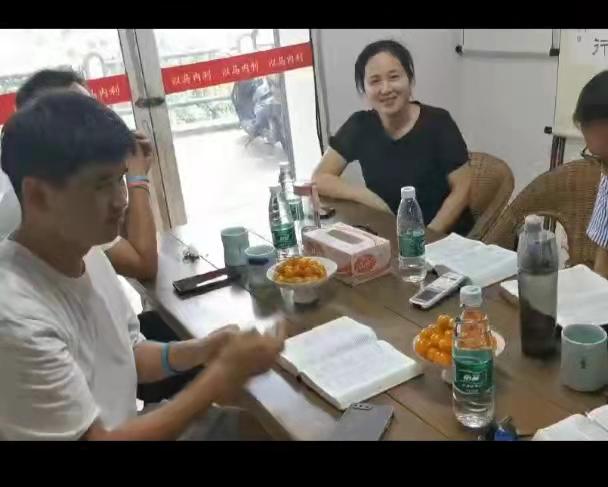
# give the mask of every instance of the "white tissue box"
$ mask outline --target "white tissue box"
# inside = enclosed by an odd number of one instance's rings
[[[303,240],[304,251],[306,255],[325,257],[334,261],[338,266],[336,277],[347,284],[353,286],[366,282],[389,272],[391,264],[391,254],[390,241],[342,223],[336,223],[331,226],[304,233]]]

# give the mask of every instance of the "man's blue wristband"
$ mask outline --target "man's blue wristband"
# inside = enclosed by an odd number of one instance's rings
[[[175,370],[170,366],[169,361],[169,351],[171,342],[163,343],[163,347],[161,353],[161,361],[162,367],[166,374],[170,376],[176,375],[181,372]]]

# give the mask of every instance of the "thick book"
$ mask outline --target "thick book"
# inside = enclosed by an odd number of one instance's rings
[[[584,414],[575,414],[549,427],[538,430],[533,439],[535,441],[608,441],[608,406],[603,406]]]
[[[487,245],[481,242],[465,238],[453,233],[439,241],[426,245],[425,256],[427,263],[434,268],[438,267],[445,268],[469,278],[471,284],[479,286],[483,288],[502,281],[517,274],[517,253],[494,245]]]
[[[379,340],[371,328],[347,317],[342,317],[286,340],[285,347],[277,362],[287,371],[300,379],[327,401],[340,410],[346,410],[351,404],[364,401],[396,386],[421,374],[422,365],[400,352],[387,342]]]
[[[560,270],[558,274],[557,314],[556,319],[558,324],[564,327],[574,324],[585,324],[604,325],[608,324],[608,281],[584,265],[580,264],[571,268]],[[501,287],[506,298],[511,301],[518,302],[518,285],[517,280],[502,282]]]

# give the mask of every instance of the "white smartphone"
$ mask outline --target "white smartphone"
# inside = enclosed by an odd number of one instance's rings
[[[433,306],[443,299],[459,289],[459,287],[466,281],[467,277],[454,272],[447,272],[416,293],[410,300],[410,303],[423,309],[427,309]]]

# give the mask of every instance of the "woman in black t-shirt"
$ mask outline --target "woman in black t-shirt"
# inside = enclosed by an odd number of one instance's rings
[[[396,213],[400,202],[400,189],[404,186],[414,186],[427,226],[444,234],[451,231],[466,235],[473,225],[473,219],[468,207],[471,176],[466,145],[456,124],[446,110],[411,101],[412,88],[414,81],[414,67],[411,55],[405,47],[394,41],[386,40],[370,44],[360,54],[355,65],[355,81],[358,91],[366,96],[372,110],[355,112],[330,140],[330,145],[313,175],[321,195],[355,201],[371,207]],[[359,160],[367,188],[362,188],[352,185],[340,178],[347,164],[355,160]]]

